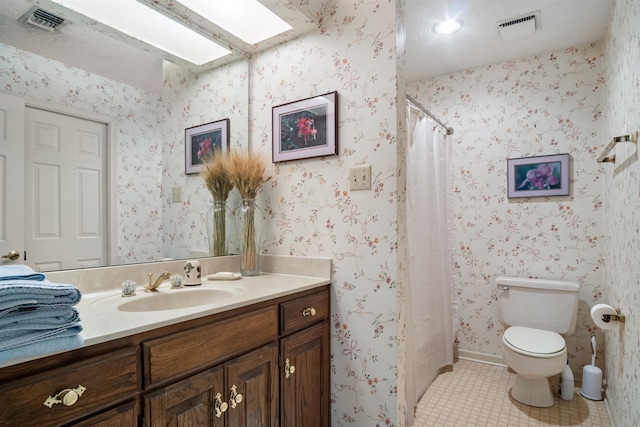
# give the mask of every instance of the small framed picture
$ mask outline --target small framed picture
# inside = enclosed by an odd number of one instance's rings
[[[509,159],[507,161],[508,171],[508,198],[531,197],[564,196],[569,195],[569,169],[570,158],[569,154],[558,154],[554,155]]]
[[[337,91],[273,107],[273,162],[280,162],[322,156],[337,155],[338,146],[337,141]]]
[[[229,134],[230,123],[229,119],[222,119],[222,120],[185,129],[185,162],[186,166],[185,171],[187,175],[201,172],[204,168],[204,163],[212,157],[217,149],[224,154],[229,150],[230,141]]]

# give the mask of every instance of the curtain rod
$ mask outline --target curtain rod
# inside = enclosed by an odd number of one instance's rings
[[[452,135],[454,132],[453,128],[446,125],[442,122],[420,103],[408,94],[405,94],[406,98],[411,102],[424,113],[432,119],[439,125],[446,130],[446,135]]]

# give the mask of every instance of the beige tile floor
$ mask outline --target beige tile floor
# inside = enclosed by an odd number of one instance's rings
[[[476,427],[568,426],[609,427],[610,425],[603,401],[593,401],[582,397],[577,388],[572,401],[560,400],[555,392],[555,404],[550,408],[536,408],[521,404],[510,397],[510,390],[515,381],[515,373],[507,368],[469,361],[460,360],[455,362],[453,367],[438,376],[426,391],[417,408],[414,427]],[[552,381],[552,390],[557,385],[557,381]]]

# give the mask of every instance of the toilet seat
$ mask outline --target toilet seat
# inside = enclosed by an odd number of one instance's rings
[[[513,326],[505,330],[503,337],[503,344],[516,352],[527,356],[539,358],[554,358],[566,351],[566,345],[562,336],[555,332],[519,326]]]

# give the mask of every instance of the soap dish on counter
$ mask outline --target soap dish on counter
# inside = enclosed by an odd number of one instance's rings
[[[207,275],[206,278],[208,280],[237,280],[241,278],[243,276],[239,273],[225,272],[217,272],[219,273],[211,274]]]

